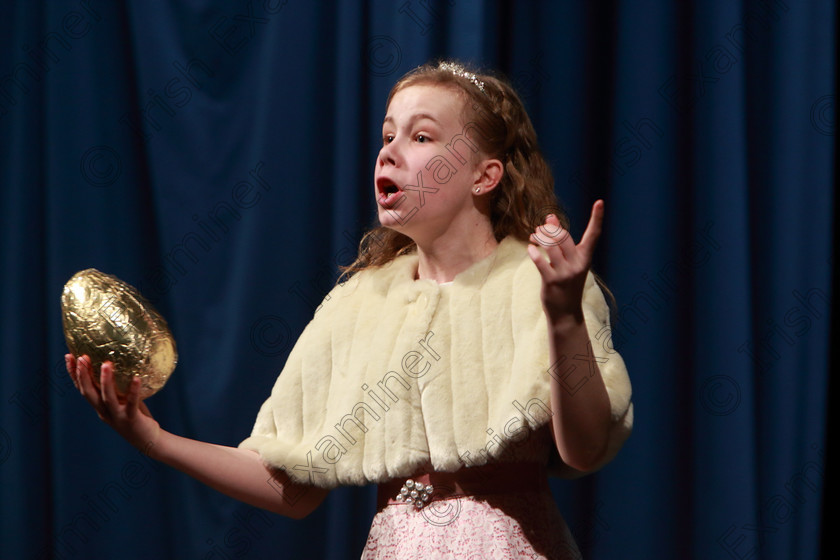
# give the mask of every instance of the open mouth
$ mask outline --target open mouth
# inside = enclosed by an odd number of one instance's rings
[[[377,181],[378,201],[380,205],[386,208],[392,207],[399,200],[402,193],[401,189],[392,181],[385,177],[380,177]]]

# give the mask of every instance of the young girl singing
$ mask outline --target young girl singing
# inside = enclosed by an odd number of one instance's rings
[[[257,418],[251,435],[237,449],[186,439],[162,430],[139,397],[139,379],[134,380],[125,399],[115,392],[113,365],[103,364],[97,389],[88,357],[65,357],[74,382],[102,419],[142,451],[237,499],[296,519],[306,516],[338,485],[378,484],[380,500],[362,558],[578,558],[577,547],[550,495],[547,473],[570,477],[596,470],[612,459],[630,432],[633,412],[627,371],[609,336],[609,310],[599,283],[589,269],[603,221],[604,203],[597,200],[582,238],[576,244],[556,201],[551,173],[539,150],[534,129],[518,96],[506,82],[450,62],[419,67],[399,80],[389,94],[382,130],[382,146],[375,164],[374,192],[380,224],[363,238],[358,255],[302,333]]]

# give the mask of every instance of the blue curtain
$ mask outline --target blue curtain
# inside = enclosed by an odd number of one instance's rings
[[[374,508],[373,488],[340,488],[309,518],[295,522],[242,505],[140,455],[98,420],[65,375],[59,301],[62,285],[76,271],[93,266],[136,285],[169,320],[181,357],[169,385],[147,403],[164,428],[187,437],[231,445],[243,440],[296,338],[373,220],[372,175],[387,91],[401,74],[434,57],[453,57],[502,71],[520,88],[555,174],[557,191],[579,236],[595,198],[607,200],[606,226],[595,265],[617,297],[615,331],[600,342],[620,349],[631,371],[636,411],[635,431],[617,459],[598,474],[577,481],[552,481],[555,495],[587,558],[818,559],[826,467],[829,348],[832,305],[836,67],[836,4],[830,0],[750,0],[582,2],[199,0],[113,2],[104,0],[3,0],[0,21],[0,229],[2,334],[0,338],[0,558],[358,558]]]

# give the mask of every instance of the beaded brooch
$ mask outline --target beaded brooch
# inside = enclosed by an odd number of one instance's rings
[[[396,500],[408,503],[413,503],[416,509],[421,509],[430,501],[433,490],[433,485],[425,485],[419,482],[415,482],[410,479],[404,483]]]

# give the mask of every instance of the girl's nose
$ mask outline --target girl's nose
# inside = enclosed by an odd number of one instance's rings
[[[398,166],[398,155],[393,141],[392,143],[383,145],[379,153],[379,162],[380,166],[387,164],[394,166]]]

